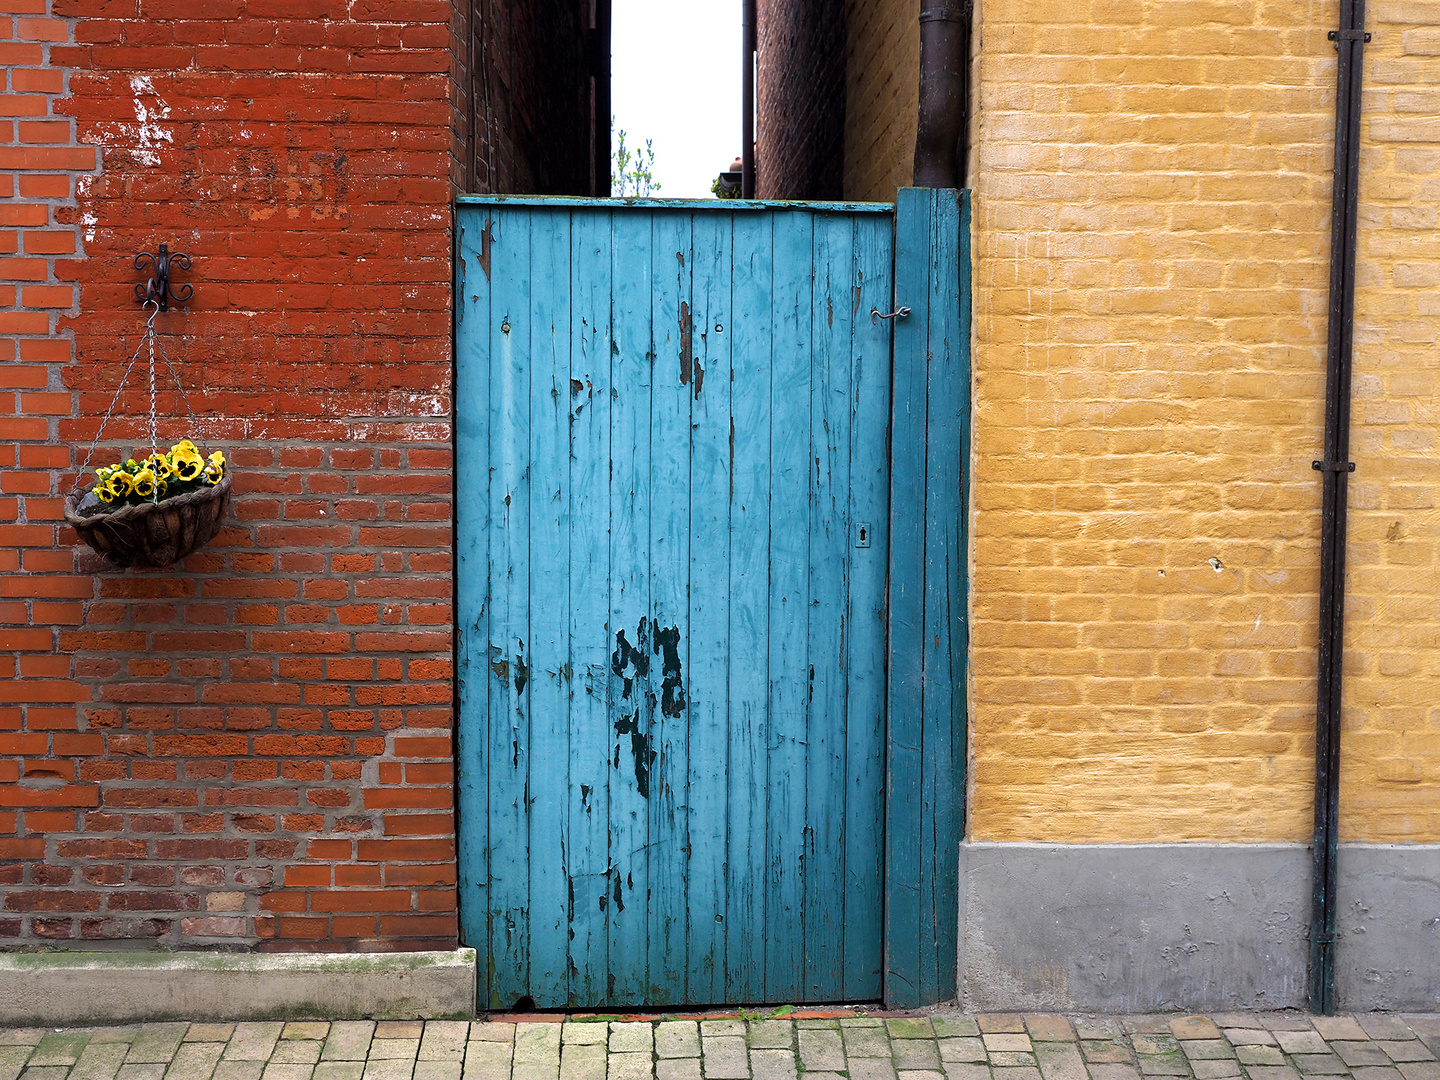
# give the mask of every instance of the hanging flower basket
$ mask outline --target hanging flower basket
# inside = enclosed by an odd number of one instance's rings
[[[140,462],[132,460],[96,470],[96,483],[84,497],[72,492],[64,504],[65,519],[89,547],[119,566],[166,568],[208,543],[218,532],[229,505],[231,482],[222,453],[216,451],[205,461],[193,443],[187,440],[172,447],[169,453],[155,452]]]

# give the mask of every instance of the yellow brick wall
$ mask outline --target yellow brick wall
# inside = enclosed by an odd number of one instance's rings
[[[975,839],[1072,841],[1305,840],[1311,829],[1320,486],[1309,464],[1320,455],[1335,55],[1325,35],[1338,19],[1335,0],[983,0],[977,45],[974,504],[970,833]],[[1406,510],[1404,526],[1420,544],[1421,520]]]
[[[1367,48],[1358,257],[1352,455],[1359,465],[1351,486],[1342,785],[1342,839],[1382,841],[1440,840],[1440,532],[1440,271],[1440,0],[1380,0],[1369,5],[1373,41]]]
[[[917,119],[919,58],[918,0],[846,0],[846,85],[843,189],[845,198],[893,202],[897,188],[911,184]]]

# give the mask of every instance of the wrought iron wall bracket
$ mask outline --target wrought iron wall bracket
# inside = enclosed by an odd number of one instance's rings
[[[161,311],[167,311],[170,303],[186,303],[193,295],[193,285],[187,284],[176,287],[171,283],[170,275],[172,263],[187,270],[193,265],[189,254],[169,252],[168,244],[161,243],[157,253],[142,252],[135,255],[134,264],[135,269],[143,270],[148,261],[154,268],[153,276],[143,284],[135,284],[135,294],[142,303],[152,301],[157,303]]]
[[[1355,472],[1356,466],[1354,462],[1324,462],[1317,460],[1312,461],[1312,469],[1316,471],[1341,472]]]
[[[1327,33],[1327,39],[1335,44],[1338,50],[1340,40],[1360,40],[1366,43],[1372,42],[1372,33],[1355,30],[1333,30]]]

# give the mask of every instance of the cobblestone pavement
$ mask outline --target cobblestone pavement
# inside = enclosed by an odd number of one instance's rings
[[[1165,1078],[1268,1080],[1440,1080],[1440,1016],[1377,1014],[1323,1018],[1296,1013],[1126,1017],[930,1014],[876,1016],[849,1010],[832,1014],[626,1020],[531,1015],[481,1021],[169,1023],[82,1029],[0,1029],[0,1080],[801,1080],[988,1080],[1135,1080]]]

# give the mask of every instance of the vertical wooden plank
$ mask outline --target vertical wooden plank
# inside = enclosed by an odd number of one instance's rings
[[[610,902],[607,908],[610,967],[606,1001],[614,1006],[647,1004],[648,846],[650,780],[656,754],[653,746],[655,702],[651,681],[649,569],[650,484],[651,338],[651,214],[627,209],[613,216],[612,232],[611,433],[609,640],[611,651]]]
[[[844,878],[846,668],[845,661],[849,551],[847,517],[850,493],[851,366],[850,347],[852,312],[853,221],[850,216],[823,212],[815,217],[811,353],[809,547],[807,778],[805,918],[806,968],[805,1001],[839,1000],[843,986],[843,947],[846,916]]]
[[[570,475],[571,514],[569,536],[569,658],[573,674],[570,691],[569,832],[566,851],[569,901],[570,965],[569,1006],[592,1006],[606,999],[609,964],[606,911],[610,903],[609,848],[610,710],[609,554],[611,441],[610,436],[611,215],[607,210],[575,209],[571,226],[571,381],[568,393],[571,430]]]
[[[492,480],[489,491],[489,516],[493,529],[490,609],[489,782],[490,806],[491,958],[494,974],[493,994],[506,1006],[528,993],[529,828],[525,795],[529,779],[529,699],[517,674],[527,663],[529,576],[529,454],[531,263],[530,215],[523,210],[498,212],[491,252],[492,286],[489,442]]]
[[[927,192],[923,189],[901,189],[897,194],[895,229],[895,307],[909,306],[910,316],[894,320],[891,478],[886,770],[885,1004],[905,1009],[922,1003],[920,979],[922,800],[921,796],[922,722],[924,703],[924,627],[927,382],[926,363],[929,293],[930,234]]]
[[[805,958],[806,730],[809,658],[807,651],[809,532],[811,367],[810,363],[813,215],[800,209],[777,211],[773,219],[774,287],[771,298],[771,463],[769,639],[768,645],[769,747],[766,784],[767,801],[765,947],[766,1001],[800,1001],[805,987]]]
[[[729,598],[731,386],[731,214],[697,213],[693,220],[692,306],[694,357],[691,385],[691,486],[689,592],[689,671],[690,875],[687,906],[690,927],[689,996],[696,1003],[724,1001],[725,978],[726,846],[729,787]],[[736,792],[737,797],[751,798],[751,792]]]
[[[733,435],[730,441],[730,525],[729,777],[728,854],[726,877],[726,1002],[765,1002],[766,779],[769,583],[771,302],[772,278],[772,215],[737,214],[732,218],[733,254],[731,341]]]
[[[970,511],[973,361],[972,356],[972,191],[968,189],[960,191],[959,288],[960,292],[959,351],[962,368],[955,382],[959,397],[956,411],[960,428],[959,551],[959,602],[952,613],[956,628],[952,643],[952,655],[958,658],[959,671],[952,747],[956,794],[956,809],[953,821],[957,890],[958,884],[958,844],[967,831],[966,771],[968,759],[969,621],[968,599],[969,595]],[[958,932],[958,895],[956,891],[957,919],[951,920],[951,928]],[[958,939],[956,945],[956,977],[958,981]]]
[[[922,938],[920,993],[925,1002],[950,999],[955,993],[959,805],[963,799],[955,741],[962,736],[965,687],[964,616],[966,601],[963,585],[966,555],[962,534],[962,430],[968,419],[968,325],[961,326],[960,209],[958,191],[938,189],[929,192],[930,259],[928,281],[928,398],[925,535],[923,792],[921,924]]]
[[[859,1001],[880,999],[883,958],[882,909],[883,876],[884,760],[885,704],[885,596],[889,527],[889,481],[888,438],[891,403],[891,322],[871,315],[872,308],[887,313],[893,292],[893,217],[857,216],[851,309],[853,318],[850,347],[853,356],[850,513],[850,591],[848,599],[847,793],[845,799],[845,967],[842,1000]]]
[[[564,875],[569,783],[569,548],[568,544],[570,351],[570,213],[562,210],[531,210],[532,285],[530,327],[530,562],[528,670],[512,670],[512,680],[525,679],[531,719],[531,769],[529,789],[530,932],[531,936],[529,992],[538,1004],[560,1006],[568,1000],[568,886]],[[463,484],[459,490],[462,505],[470,496]]]
[[[689,638],[690,434],[694,348],[691,306],[691,221],[688,213],[663,211],[652,218],[652,296],[651,517],[649,553],[652,614],[651,664],[660,681],[658,756],[649,803],[651,889],[648,943],[652,1004],[678,1004],[692,1000],[687,993],[688,950],[687,891],[690,876],[689,841],[688,671],[684,665]]]
[[[455,406],[457,490],[472,494],[456,501],[456,606],[458,721],[457,726],[458,802],[458,874],[460,918],[465,942],[478,950],[480,961],[478,996],[483,1003],[492,1001],[489,932],[487,729],[490,681],[488,663],[489,527],[489,461],[490,277],[479,255],[493,222],[489,207],[463,207],[457,215],[457,269]]]

